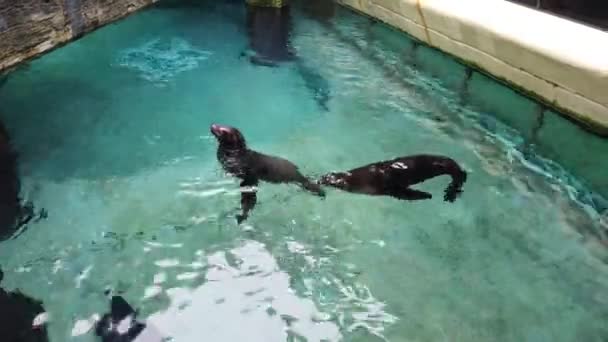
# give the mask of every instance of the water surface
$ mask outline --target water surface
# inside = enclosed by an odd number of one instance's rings
[[[370,38],[390,31],[342,9],[329,21],[309,16],[295,6],[291,42],[299,59],[271,69],[250,64],[244,9],[240,4],[207,2],[174,2],[151,8],[51,53],[12,74],[0,90],[1,118],[9,128],[20,157],[24,196],[48,212],[48,218],[32,225],[18,238],[0,243],[4,288],[18,289],[45,302],[51,341],[92,341],[90,321],[107,310],[106,288],[121,294],[162,332],[176,341],[377,341],[603,341],[608,339],[608,270],[605,247],[597,240],[601,217],[588,200],[590,193],[558,165],[522,149],[521,137],[487,115],[461,105],[458,95],[442,88],[440,83],[405,63],[384,41]],[[325,201],[289,186],[261,184],[258,205],[246,225],[237,226],[234,218],[239,206],[238,182],[222,173],[215,157],[215,142],[207,130],[212,121],[240,127],[253,149],[289,158],[312,176],[407,154],[438,153],[457,159],[470,173],[463,197],[452,205],[441,200],[448,178],[436,178],[419,187],[436,195],[433,200],[411,203],[330,191]],[[319,103],[318,92],[329,94],[326,108]]]

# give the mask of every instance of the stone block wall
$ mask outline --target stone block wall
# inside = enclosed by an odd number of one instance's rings
[[[53,48],[77,38],[101,26],[114,21],[150,4],[158,0],[0,0],[0,72],[16,65],[21,62],[37,56]]]

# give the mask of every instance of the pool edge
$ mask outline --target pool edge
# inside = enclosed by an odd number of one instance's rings
[[[467,0],[458,4],[459,10],[453,11],[456,6],[452,2],[440,0],[337,0],[340,4],[392,26],[427,45],[451,56],[463,64],[485,73],[497,80],[534,99],[577,123],[585,129],[603,137],[608,137],[608,92],[601,91],[608,88],[608,33],[594,29],[502,0]],[[531,39],[518,36],[516,27],[510,33],[499,25],[492,28],[478,18],[485,16],[492,17],[501,8],[524,16],[530,24],[537,20],[552,23],[551,28],[540,28],[546,33],[555,28],[562,31],[572,31],[592,35],[589,39],[581,40],[579,49],[575,46],[567,47],[575,52],[556,49],[555,41],[542,45],[531,45]],[[585,51],[579,51],[590,44],[599,44],[593,51],[595,56],[587,60],[575,62],[573,58],[590,55]],[[474,8],[476,14],[466,15],[466,8]],[[531,27],[524,22],[521,27]],[[600,45],[605,40],[605,45]]]

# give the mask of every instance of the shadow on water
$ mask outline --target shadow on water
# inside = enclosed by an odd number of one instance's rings
[[[13,150],[8,132],[0,120],[0,241],[10,238],[11,236],[15,237],[26,228],[27,225],[35,216],[33,203],[29,202],[25,202],[20,198],[21,184],[18,174],[17,153]],[[43,209],[39,214],[38,220],[47,215]]]
[[[47,334],[44,316],[45,310],[41,302],[34,299],[18,291],[10,292],[0,287],[0,337],[3,342],[45,342],[49,341]],[[0,268],[0,286],[3,278],[3,273]]]
[[[259,7],[247,5],[247,20],[246,24],[249,41],[250,53],[244,53],[252,64],[267,67],[277,67],[284,63],[293,62],[296,71],[302,79],[306,87],[321,109],[328,111],[331,94],[328,81],[298,56],[290,41],[293,29],[292,9],[291,5],[280,8]],[[315,5],[308,5],[309,14],[313,16],[318,15],[314,11]],[[321,12],[326,15],[319,15],[320,19],[327,20],[331,19],[326,12]]]

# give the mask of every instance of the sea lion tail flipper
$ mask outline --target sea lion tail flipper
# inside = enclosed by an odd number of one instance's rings
[[[331,172],[321,176],[316,182],[318,185],[328,186],[343,190],[348,186],[348,182],[346,181],[347,177],[346,173],[336,172]]]
[[[325,192],[321,187],[319,183],[310,181],[310,180],[304,177],[299,181],[300,186],[304,189],[321,197],[325,197]]]
[[[430,193],[422,191],[409,188],[399,188],[393,190],[390,194],[391,196],[401,200],[413,201],[416,200],[424,200],[431,199],[432,195]]]
[[[124,319],[130,315],[134,315],[136,312],[134,308],[121,296],[113,296],[111,299],[111,316],[114,321],[119,321]]]
[[[236,216],[237,221],[238,225],[245,221],[248,217],[250,212],[255,206],[257,202],[257,190],[254,188],[245,189],[244,187],[252,187],[258,184],[258,180],[245,180],[239,185],[242,187],[241,192],[241,207],[242,213]]]
[[[462,185],[466,182],[467,178],[467,172],[465,171],[456,164],[455,165],[450,172],[450,176],[452,177],[452,182],[448,186],[445,191],[444,200],[448,202],[453,202],[459,197],[462,192]]]

